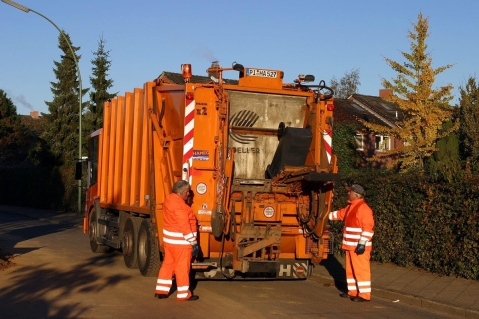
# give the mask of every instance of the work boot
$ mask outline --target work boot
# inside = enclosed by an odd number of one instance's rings
[[[156,292],[154,296],[159,299],[164,299],[168,298],[168,295],[166,294],[158,294]]]
[[[344,292],[339,295],[339,296],[343,298],[350,298],[353,297],[348,294],[349,293],[344,293]]]
[[[199,296],[195,295],[191,295],[190,298],[189,298],[185,301],[194,301],[199,299]]]
[[[359,302],[369,302],[370,300],[365,299],[361,297],[354,297],[350,298],[352,300],[350,301]]]

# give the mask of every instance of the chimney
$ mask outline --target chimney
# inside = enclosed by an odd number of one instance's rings
[[[211,78],[213,76],[216,80],[220,77],[219,76],[218,72],[208,72],[208,77]],[[220,66],[218,61],[213,61],[210,68],[219,68]]]
[[[393,91],[390,89],[380,89],[379,92],[379,97],[383,98],[387,98],[393,95]]]
[[[37,111],[32,111],[31,110],[30,115],[33,119],[38,119],[39,117],[39,112]]]

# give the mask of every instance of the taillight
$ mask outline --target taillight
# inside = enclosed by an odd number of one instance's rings
[[[191,92],[187,92],[186,95],[186,100],[194,100],[194,94]]]
[[[330,103],[332,104],[327,104],[327,110],[329,111],[333,111],[334,109],[334,104]]]

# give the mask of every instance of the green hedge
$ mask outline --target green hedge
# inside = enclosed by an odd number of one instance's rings
[[[78,200],[78,185],[74,178],[74,173],[72,168],[62,167],[26,167],[21,168],[0,168],[0,205],[27,207],[32,207],[60,211],[77,212]]]
[[[337,209],[347,204],[347,194],[344,185],[360,182],[366,189],[366,200],[374,211],[375,225],[372,259],[381,262],[391,262],[401,266],[416,266],[437,274],[453,275],[471,279],[479,280],[479,177],[466,177],[454,183],[439,183],[421,174],[396,174],[383,171],[374,171],[349,174],[335,187],[336,196],[333,202],[333,209]],[[0,169],[0,204],[76,212],[78,203],[77,186],[72,168],[54,168],[37,167],[31,168]],[[341,254],[341,244],[342,222],[331,222],[332,230],[335,240],[335,254]]]
[[[402,174],[395,174],[384,172],[367,172],[348,175],[335,188],[337,196],[333,203],[333,209],[337,209],[347,204],[347,195],[344,185],[354,183],[361,183],[366,190],[366,201],[374,211],[375,227],[374,231],[372,260],[383,262],[392,262],[401,266],[416,266],[437,274],[452,275],[479,280],[479,243],[479,179],[475,177],[466,178],[453,183],[440,183],[418,173]],[[341,244],[342,222],[331,222],[335,240],[335,253],[341,253]]]

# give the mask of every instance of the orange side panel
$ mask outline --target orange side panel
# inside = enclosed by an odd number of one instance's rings
[[[114,153],[115,158],[114,167],[113,190],[113,204],[120,204],[120,197],[122,174],[123,156],[124,136],[125,134],[124,129],[125,107],[125,99],[123,96],[119,96],[117,102],[117,116],[116,125],[115,146]]]
[[[141,137],[142,135],[141,150],[141,159],[140,163],[141,168],[140,175],[140,196],[139,201],[141,207],[149,205],[145,195],[150,195],[149,192],[150,178],[149,173],[150,169],[148,148],[150,147],[149,138],[150,138],[149,133],[151,129],[151,124],[150,119],[148,115],[148,109],[153,108],[152,103],[152,89],[155,83],[151,82],[147,82],[144,86],[143,95],[143,121],[142,130]]]
[[[99,143],[98,148],[99,146],[98,163],[97,182],[96,187],[97,187],[96,191],[91,193],[93,197],[89,199],[94,203],[94,199],[99,198],[101,201],[101,197],[100,190],[103,184],[102,180],[103,168],[102,162],[103,154],[103,144],[104,132],[104,128],[102,128],[100,132],[99,139]],[[105,106],[104,109],[105,111]]]
[[[142,129],[143,119],[143,110],[142,106],[143,90],[138,88],[134,92],[134,113],[133,134],[131,156],[132,169],[131,174],[130,204],[130,205],[134,206],[139,204],[140,171],[140,165],[141,137],[140,133]]]
[[[100,159],[101,163],[99,164],[101,168],[100,174],[99,187],[100,201],[103,202],[107,201],[108,181],[108,168],[109,156],[108,147],[110,138],[111,126],[111,112],[112,102],[108,103],[105,103],[104,107],[103,130],[101,149],[101,153]]]
[[[114,142],[116,137],[117,131],[117,107],[118,103],[117,99],[113,99],[111,107],[111,117],[110,122],[111,128],[109,137],[106,144],[109,160],[108,162],[104,162],[106,168],[108,166],[107,184],[108,184],[106,201],[109,203],[113,203],[114,185],[114,164],[116,160],[115,155],[114,148],[115,144]]]
[[[130,205],[130,196],[131,174],[131,154],[133,135],[132,137],[133,127],[133,120],[134,116],[133,112],[134,108],[133,102],[134,100],[133,93],[127,91],[125,98],[125,119],[124,123],[123,158],[121,190],[121,199],[120,201],[121,205]]]

